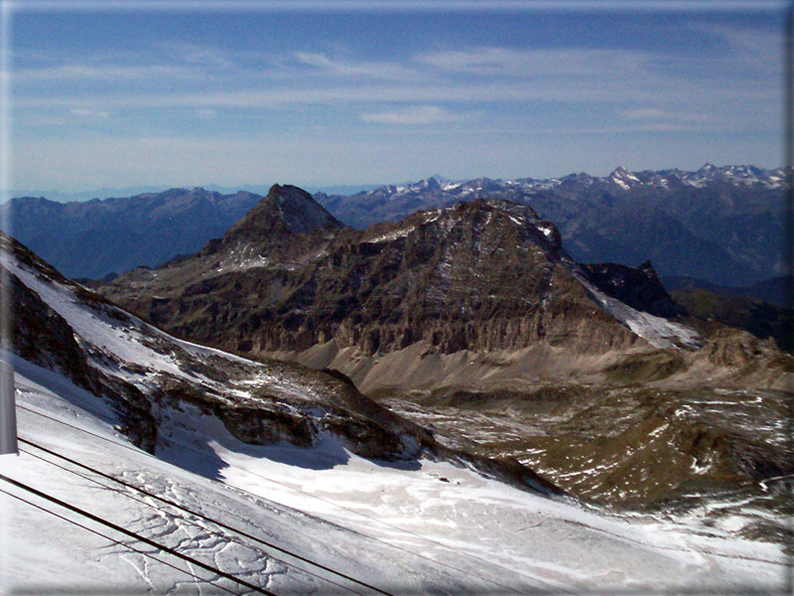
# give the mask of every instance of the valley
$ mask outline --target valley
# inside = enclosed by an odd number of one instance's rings
[[[621,512],[688,514],[703,528],[725,527],[740,535],[790,545],[791,536],[780,514],[787,509],[788,493],[784,470],[788,469],[787,395],[768,391],[732,391],[703,388],[686,391],[655,390],[635,387],[605,390],[599,387],[543,387],[527,394],[506,391],[487,394],[445,391],[385,398],[380,402],[402,415],[434,430],[453,444],[492,457],[512,457],[586,501]]]

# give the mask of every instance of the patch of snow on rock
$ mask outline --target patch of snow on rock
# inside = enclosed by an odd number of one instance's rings
[[[659,348],[670,348],[682,345],[692,348],[700,347],[700,335],[694,330],[685,326],[651,314],[636,310],[620,301],[605,294],[588,281],[578,271],[573,271],[574,275],[601,306],[605,310],[628,327],[637,335],[645,339],[653,346]]]

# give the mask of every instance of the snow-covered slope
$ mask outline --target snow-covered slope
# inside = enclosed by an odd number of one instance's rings
[[[322,425],[323,418],[343,415],[324,400],[327,383],[318,377],[300,377],[292,367],[262,364],[176,340],[107,305],[88,303],[72,286],[36,264],[29,258],[11,269],[16,278],[68,323],[97,373],[122,379],[150,397],[158,431],[153,455],[138,448],[120,430],[124,424],[113,401],[74,382],[67,370],[49,370],[10,354],[0,355],[15,364],[21,454],[0,457],[0,592],[34,592],[229,593],[383,594],[430,593],[439,594],[638,589],[708,588],[712,593],[746,587],[774,589],[781,585],[784,571],[779,546],[741,539],[716,529],[706,534],[674,520],[645,517],[625,519],[535,491],[521,490],[480,474],[470,464],[416,455],[410,443],[422,434],[381,414],[384,431],[393,430],[413,457],[368,458],[356,454],[362,445]],[[234,436],[219,414],[226,407],[262,404],[264,391],[283,414],[295,409],[317,421],[308,448],[285,440],[255,446]],[[215,401],[190,395],[177,400],[168,389],[198,388]],[[340,392],[333,397],[350,409],[356,403]]]
[[[448,463],[422,461],[414,470],[363,460],[327,439],[311,451],[290,446],[252,447],[238,442],[209,418],[187,410],[180,432],[164,437],[156,458],[137,449],[113,428],[113,415],[96,399],[56,374],[16,359],[21,454],[0,458],[0,473],[24,486],[0,482],[0,510],[3,514],[1,586],[5,593],[28,589],[115,590],[196,593],[195,583],[207,589],[211,582],[234,593],[257,593],[250,587],[220,575],[215,569],[277,594],[286,591],[323,594],[351,590],[360,593],[403,593],[518,592],[541,589],[566,591],[587,588],[669,588],[677,586],[715,590],[751,585],[759,589],[779,587],[784,571],[777,546],[693,533],[671,520],[651,519],[623,520],[521,491]],[[29,491],[27,486],[151,540],[157,547]],[[122,486],[105,475],[124,481]]]
[[[601,307],[627,326],[636,334],[645,339],[653,346],[659,348],[670,348],[678,346],[683,346],[694,349],[701,346],[701,341],[697,331],[685,325],[635,309],[618,300],[607,295],[592,284],[579,272],[573,269],[574,275]]]

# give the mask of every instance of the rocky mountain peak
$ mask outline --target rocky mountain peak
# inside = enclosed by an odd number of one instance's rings
[[[561,238],[558,230],[551,222],[541,219],[535,211],[527,205],[496,198],[482,198],[467,202],[461,202],[445,208],[419,212],[399,222],[376,225],[363,232],[361,236],[365,242],[381,244],[409,236],[433,238],[432,242],[457,242],[464,238],[470,238],[478,252],[486,251],[494,245],[511,241],[518,245],[534,244],[549,254],[561,252]]]
[[[609,175],[608,180],[616,184],[624,190],[628,190],[634,186],[641,183],[641,182],[637,175],[622,166],[619,166]]]
[[[211,242],[207,249],[212,253],[223,247],[246,245],[266,246],[279,243],[286,238],[323,230],[329,231],[340,229],[345,226],[313,199],[312,195],[296,186],[274,184],[264,198],[231,227],[221,240]]]
[[[420,182],[421,186],[429,190],[437,190],[441,188],[440,179],[435,176],[431,176],[431,177],[424,180]]]

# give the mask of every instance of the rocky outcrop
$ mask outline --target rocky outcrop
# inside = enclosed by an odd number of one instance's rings
[[[642,340],[601,309],[572,274],[575,265],[563,250],[555,227],[537,216],[529,207],[498,200],[479,200],[442,210],[418,213],[395,224],[382,224],[361,232],[343,228],[328,242],[311,242],[307,234],[294,235],[290,258],[284,257],[286,235],[271,196],[222,239],[196,257],[153,272],[144,271],[112,281],[102,292],[174,333],[246,353],[299,352],[333,339],[340,348],[356,346],[365,354],[387,353],[424,341],[440,352],[520,350],[541,341],[585,354],[629,347]],[[219,255],[242,251],[241,244],[262,259],[260,266],[212,270],[211,265],[223,262]],[[255,247],[253,229],[269,231]],[[198,272],[191,280],[185,272]],[[271,195],[286,191],[276,188]]]

